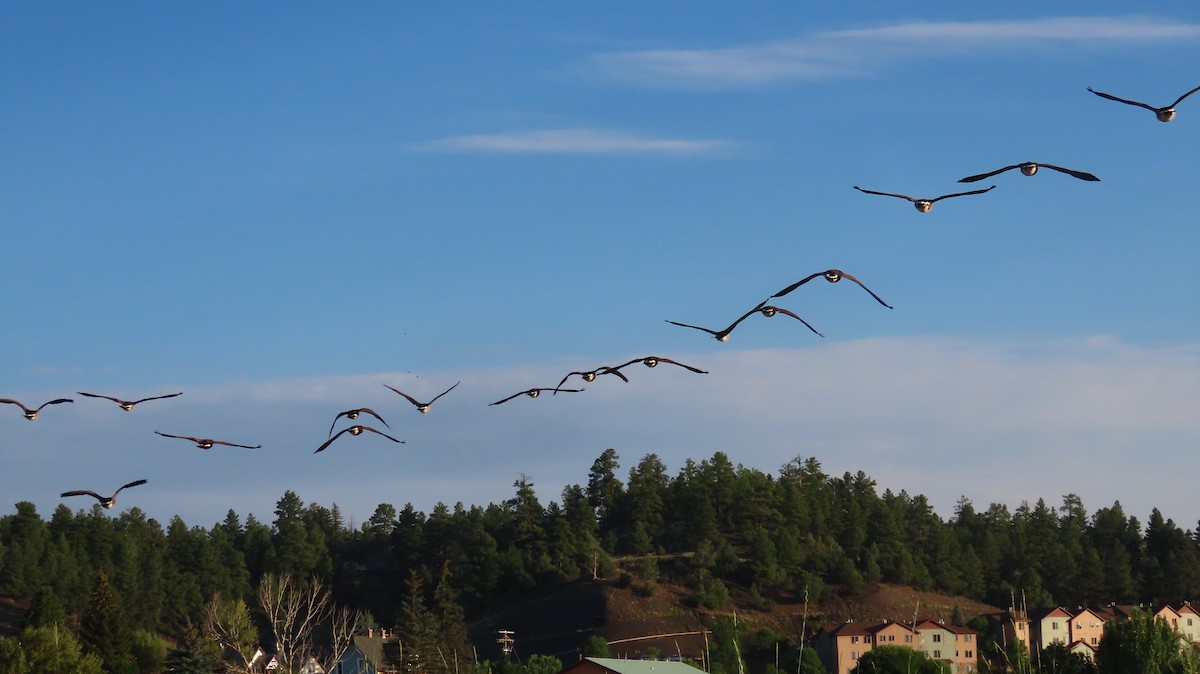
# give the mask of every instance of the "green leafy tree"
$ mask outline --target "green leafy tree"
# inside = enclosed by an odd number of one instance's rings
[[[0,638],[0,670],[7,674],[110,674],[115,671],[126,671],[106,669],[98,655],[84,653],[81,644],[70,631],[60,626],[28,627],[16,638]]]
[[[1108,621],[1105,625],[1104,634],[1096,654],[1097,674],[1164,674],[1181,670],[1185,665],[1180,636],[1166,622],[1143,611],[1136,611],[1129,619]]]
[[[586,639],[579,649],[581,657],[600,657],[605,658],[610,657],[610,653],[607,641],[600,635],[593,634]]]
[[[926,653],[903,646],[888,646],[876,646],[862,655],[852,672],[856,674],[950,674],[951,670],[948,664],[933,660]]]
[[[154,633],[144,630],[134,631],[131,644],[131,653],[139,674],[157,674],[163,671],[168,653],[168,645],[164,640]]]
[[[556,657],[537,654],[533,654],[528,659],[524,666],[526,674],[556,674],[563,669],[563,662]]]

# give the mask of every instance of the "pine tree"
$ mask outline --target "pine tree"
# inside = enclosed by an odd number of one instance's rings
[[[408,590],[396,620],[398,633],[402,649],[404,670],[413,674],[433,671],[432,667],[439,666],[440,672],[441,657],[437,651],[437,636],[434,631],[435,619],[427,607],[424,591],[424,584],[419,574],[414,570],[410,570],[407,586]]]
[[[132,633],[128,628],[122,609],[115,596],[106,573],[101,570],[96,573],[95,583],[80,623],[80,638],[85,650],[99,657],[107,671],[113,673],[126,671],[131,662]]]

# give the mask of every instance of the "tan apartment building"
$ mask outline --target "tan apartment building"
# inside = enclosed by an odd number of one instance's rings
[[[831,629],[823,630],[814,642],[814,648],[826,669],[835,674],[850,674],[857,665],[860,658],[877,645],[902,646],[915,649],[919,648],[918,633],[908,626],[895,622],[885,621],[864,623],[860,622],[848,622]]]

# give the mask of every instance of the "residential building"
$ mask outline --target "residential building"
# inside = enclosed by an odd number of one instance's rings
[[[1070,631],[1071,612],[1061,606],[1049,609],[1042,609],[1030,612],[1030,639],[1029,643],[1031,652],[1042,650],[1054,643],[1058,643],[1066,647],[1072,642]]]
[[[849,674],[856,666],[861,657],[876,646],[901,646],[920,650],[919,634],[910,627],[896,622],[884,621],[870,623],[848,622],[830,630],[824,630],[817,637],[814,647],[824,666],[834,674]]]
[[[1089,645],[1094,649],[1098,646],[1103,635],[1104,627],[1107,619],[1102,613],[1090,608],[1080,608],[1070,620],[1070,635],[1069,640],[1071,644],[1078,642]]]
[[[947,624],[942,620],[927,619],[917,623],[915,629],[919,636],[919,648],[931,658],[949,664],[955,674],[971,674],[977,670],[977,636],[974,630],[965,627]]]

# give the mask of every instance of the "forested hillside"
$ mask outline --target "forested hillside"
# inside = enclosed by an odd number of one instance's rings
[[[62,504],[46,519],[24,501],[0,521],[0,590],[18,605],[44,612],[51,603],[73,623],[87,626],[100,578],[108,585],[123,630],[152,632],[176,641],[202,622],[205,606],[214,595],[256,608],[258,582],[266,575],[323,578],[336,604],[362,610],[371,624],[404,632],[436,615],[462,626],[464,622],[575,579],[616,576],[616,558],[636,591],[652,596],[660,582],[686,588],[689,605],[717,609],[735,602],[744,610],[766,609],[776,602],[799,603],[806,590],[813,606],[860,592],[870,583],[885,582],[1007,606],[1022,592],[1029,607],[1194,599],[1200,596],[1200,553],[1195,535],[1153,511],[1144,525],[1116,504],[1089,513],[1077,497],[1066,495],[1059,504],[992,505],[981,511],[964,497],[948,520],[937,515],[923,496],[883,489],[864,473],[827,476],[815,458],[793,460],[772,474],[733,463],[724,453],[686,464],[673,476],[653,453],[624,471],[614,449],[596,458],[584,480],[544,503],[527,475],[517,478],[511,500],[485,505],[438,505],[428,513],[383,503],[361,527],[349,528],[334,504],[307,503],[290,490],[281,496],[270,521],[230,511],[224,521],[206,528],[174,518],[163,524],[132,508],[113,515],[97,506],[77,512]]]

